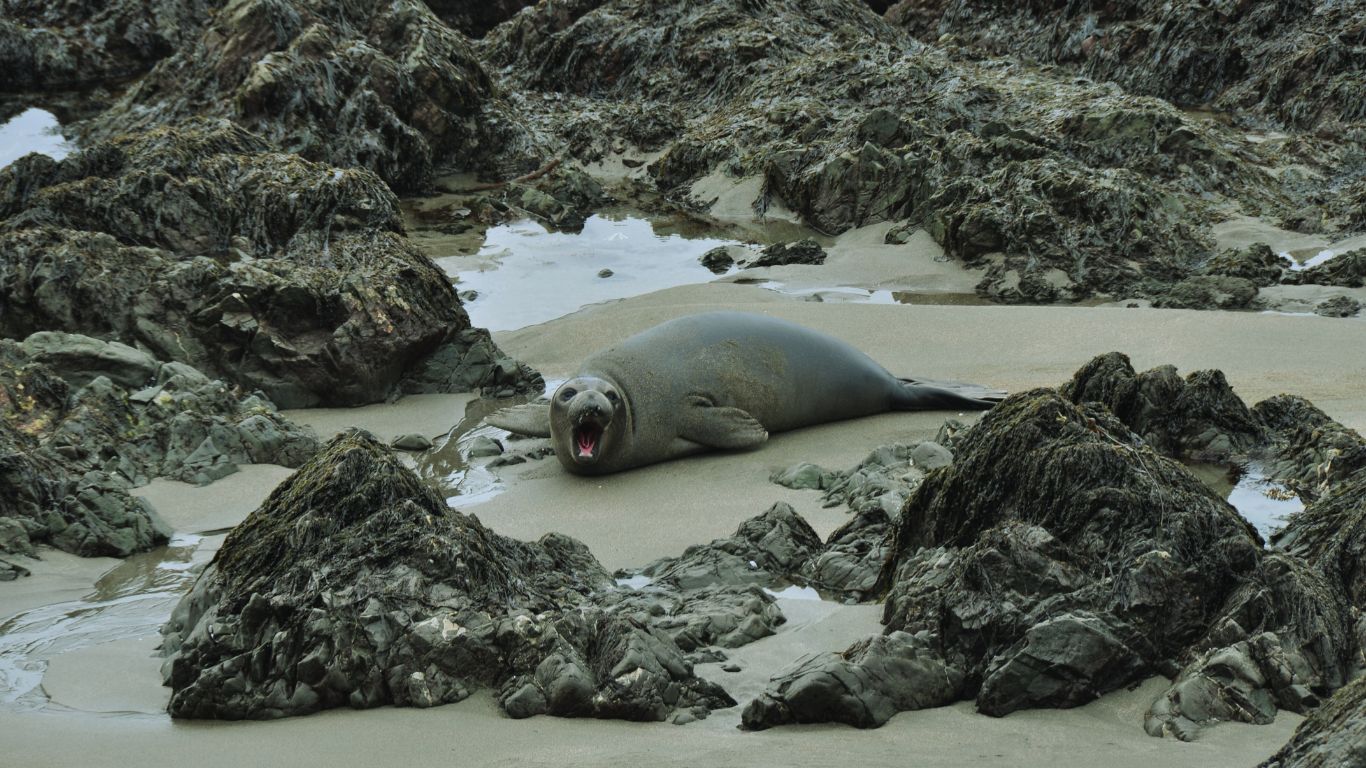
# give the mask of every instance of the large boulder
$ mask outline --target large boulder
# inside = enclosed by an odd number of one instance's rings
[[[498,536],[471,517],[450,508],[388,449],[366,433],[353,431],[336,437],[317,457],[279,487],[230,534],[219,553],[176,608],[165,628],[165,679],[173,690],[168,711],[179,718],[276,718],[334,707],[429,706],[461,700],[480,687],[498,690],[501,705],[513,718],[542,714],[658,720],[680,712],[692,718],[734,703],[719,687],[698,678],[671,635],[628,610],[617,611],[593,605],[592,594],[613,588],[611,578],[581,543],[553,533],[529,544]]]
[[[1,332],[18,337],[43,329],[96,335],[146,347],[159,358],[184,362],[215,376],[263,391],[281,407],[371,404],[399,391],[450,391],[488,386],[498,389],[525,387],[535,377],[498,352],[485,331],[473,329],[448,278],[404,237],[397,199],[377,176],[365,170],[344,170],[269,151],[266,141],[226,122],[203,120],[178,129],[160,129],[95,144],[48,169],[42,184],[5,186],[15,169],[0,170],[0,190],[8,189],[11,197],[0,201],[0,246],[10,257],[0,264]]]
[[[1280,750],[1261,764],[1258,768],[1333,768],[1366,764],[1366,676],[1343,688],[1299,725],[1290,741]]]

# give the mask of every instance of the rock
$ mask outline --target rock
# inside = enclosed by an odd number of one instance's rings
[[[1338,254],[1321,264],[1288,274],[1283,282],[1291,284],[1320,285],[1354,288],[1360,288],[1366,285],[1366,249],[1359,249]]]
[[[350,8],[333,0],[232,0],[211,16],[111,107],[84,128],[88,138],[107,138],[131,131],[174,125],[196,116],[224,118],[266,138],[274,149],[337,167],[368,170],[397,190],[417,190],[430,182],[435,165],[454,157],[468,163],[489,153],[499,108],[497,91],[465,37],[439,21],[423,1],[401,0],[383,5]]]
[[[499,24],[515,16],[520,9],[536,4],[530,0],[496,0],[472,4],[461,0],[426,0],[430,9],[447,24],[473,38],[481,37]]]
[[[31,572],[27,569],[19,565],[0,558],[0,582],[13,581],[19,578],[30,576]]]
[[[950,465],[953,461],[953,455],[950,450],[934,442],[925,441],[918,444],[912,449],[910,458],[915,465],[925,470],[931,470]]]
[[[823,548],[823,544],[808,523],[787,504],[779,501],[763,514],[742,523],[732,537],[690,547],[677,557],[657,560],[640,571],[658,583],[669,584],[681,589],[718,585],[750,585],[773,586],[788,583],[808,559]]]
[[[1193,309],[1243,309],[1249,307],[1257,294],[1257,287],[1252,281],[1244,278],[1219,275],[1198,275],[1181,281],[1169,287],[1165,286],[1157,289],[1152,306],[1160,308]]]
[[[724,274],[737,262],[731,254],[729,246],[719,246],[704,253],[699,259],[702,265],[715,274]]]
[[[1245,453],[1265,438],[1262,426],[1233,391],[1220,371],[1199,371],[1180,379],[1174,367],[1162,366],[1138,375],[1122,353],[1110,353],[1093,358],[1059,391],[1075,403],[1095,402],[1103,404],[1130,429],[1137,433],[1155,449],[1169,456],[1221,461],[1233,453]]]
[[[166,542],[169,531],[146,502],[130,495],[128,489],[160,476],[203,484],[235,471],[238,463],[272,463],[297,467],[317,450],[315,435],[281,417],[269,401],[257,396],[241,397],[224,384],[184,365],[161,362],[126,346],[73,335],[45,331],[19,343],[0,339],[0,482],[10,491],[0,498],[0,521],[4,521],[5,540],[0,551],[26,552],[31,543],[45,543],[81,555],[125,556]],[[155,383],[133,394],[99,371],[107,371],[126,382]]]
[[[1318,303],[1314,310],[1315,314],[1326,317],[1343,318],[1356,316],[1360,311],[1363,305],[1359,301],[1349,296],[1336,296]]]
[[[830,473],[820,466],[807,462],[803,462],[773,473],[770,477],[770,482],[794,489],[809,489],[820,490],[824,488],[826,480],[830,477]]]
[[[487,436],[478,436],[471,441],[469,452],[471,458],[498,456],[504,453],[504,448],[501,443]]]
[[[131,135],[91,146],[61,162],[50,184],[30,192],[0,228],[0,246],[10,255],[0,267],[0,296],[6,303],[0,331],[18,338],[43,329],[114,339],[265,393],[280,406],[352,405],[382,401],[395,391],[431,391],[435,387],[527,385],[533,375],[500,353],[485,333],[472,328],[446,276],[404,238],[397,200],[377,177],[366,171],[345,171],[270,152],[265,141],[225,122],[193,121],[181,127]],[[146,194],[148,184],[158,185],[158,194]]]
[[[1366,676],[1344,687],[1300,724],[1289,742],[1275,754],[1260,764],[1259,768],[1329,768],[1361,764],[1366,758]]]
[[[1232,249],[1226,250],[1210,259],[1203,267],[1204,274],[1238,278],[1250,281],[1257,287],[1266,287],[1280,283],[1284,274],[1291,268],[1291,260],[1276,253],[1264,243],[1257,243],[1245,249]]]
[[[824,249],[812,239],[806,239],[790,243],[776,243],[765,247],[758,257],[743,264],[745,268],[769,267],[794,264],[817,265],[824,263],[827,255]]]
[[[602,269],[596,274],[600,278],[608,278],[613,276],[614,272],[609,269]]]
[[[800,572],[801,579],[824,593],[858,601],[870,600],[875,595],[880,572],[890,551],[892,527],[887,513],[879,506],[869,506],[855,513],[854,517],[835,530],[826,541],[824,550],[808,561]]]
[[[671,636],[630,613],[594,606],[591,596],[610,591],[611,578],[581,543],[554,533],[527,544],[493,534],[475,519],[450,508],[387,449],[366,433],[353,430],[336,437],[230,534],[219,553],[174,610],[165,628],[163,676],[173,689],[169,710],[175,718],[277,718],[341,706],[429,706],[461,700],[478,688],[498,689],[500,704],[513,718],[544,714],[662,721],[681,709],[693,713],[735,703],[718,687],[699,679]]]
[[[1352,474],[1328,486],[1327,491],[1298,514],[1273,539],[1273,544],[1288,555],[1299,558],[1322,573],[1336,591],[1346,595],[1351,604],[1358,607],[1366,606],[1366,471],[1360,466]]]
[[[862,640],[843,652],[817,654],[774,677],[762,694],[747,704],[742,714],[741,728],[755,730],[793,723],[840,722],[862,728],[882,726],[896,712],[944,705],[959,698],[964,680],[961,671],[946,662],[925,636],[914,636],[901,631]]]
[[[1272,436],[1265,461],[1268,469],[1268,475],[1288,484],[1304,498],[1312,499],[1324,494],[1366,465],[1366,440],[1358,433],[1339,424],[1303,398],[1290,395],[1278,395],[1253,405],[1252,413]]]
[[[432,441],[421,434],[417,433],[410,433],[397,436],[390,442],[391,447],[400,450],[414,452],[421,452],[429,450],[433,447]]]

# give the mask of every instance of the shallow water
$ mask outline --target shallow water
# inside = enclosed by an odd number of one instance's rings
[[[837,303],[862,303],[886,305],[896,304],[925,305],[986,306],[994,303],[972,293],[922,292],[917,291],[880,289],[874,290],[845,286],[825,287],[792,287],[778,281],[762,281],[757,283],[758,287],[788,296],[803,298],[810,301]],[[740,283],[749,282],[745,280],[736,280]]]
[[[27,709],[41,708],[49,702],[40,685],[49,661],[56,656],[97,645],[156,635],[175,605],[197,574],[196,566],[209,558],[200,546],[206,538],[194,535],[175,535],[168,546],[131,556],[99,578],[91,593],[77,600],[57,603],[21,612],[0,622],[0,706]]]
[[[699,256],[718,246],[739,244],[735,241],[701,236],[692,231],[682,232],[676,224],[617,214],[589,216],[580,233],[552,232],[530,219],[490,228],[477,255],[439,258],[435,260],[456,280],[459,292],[474,291],[476,295],[464,303],[474,325],[494,331],[513,330],[555,319],[591,304],[635,296],[675,286],[710,281],[717,276],[700,264]],[[599,276],[605,270],[610,270],[610,276]]]
[[[61,160],[74,150],[74,146],[61,135],[59,122],[53,113],[31,107],[0,126],[0,168],[4,168],[29,153],[36,152]]]
[[[1304,505],[1297,495],[1284,484],[1267,478],[1260,465],[1250,464],[1244,470],[1227,496],[1229,503],[1235,507],[1243,517],[1254,525],[1264,540],[1268,540],[1272,532],[1283,527],[1290,516],[1303,510]]]

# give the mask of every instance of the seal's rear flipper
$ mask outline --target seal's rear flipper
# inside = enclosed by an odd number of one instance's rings
[[[1008,394],[1004,391],[964,382],[942,380],[901,378],[904,384],[899,397],[894,401],[893,408],[900,410],[949,409],[956,408],[982,410],[990,408],[1004,399]]]
[[[679,437],[697,444],[716,449],[746,449],[760,446],[768,439],[768,432],[751,414],[739,408],[714,406],[694,401],[685,406],[686,411],[681,420]]]
[[[502,409],[494,412],[485,418],[485,423],[518,434],[535,437],[551,437],[550,418],[550,405],[546,402],[534,402]]]

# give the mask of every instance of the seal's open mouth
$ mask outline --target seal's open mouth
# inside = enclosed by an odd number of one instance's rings
[[[594,458],[598,450],[604,430],[602,426],[591,421],[586,421],[573,428],[574,444],[577,450],[576,458]]]

